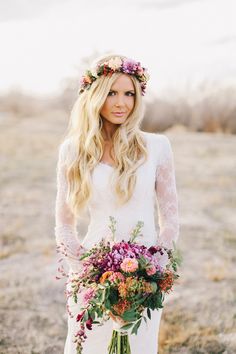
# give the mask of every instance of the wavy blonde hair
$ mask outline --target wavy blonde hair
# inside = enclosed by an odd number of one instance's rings
[[[67,157],[67,177],[69,188],[68,187],[67,201],[74,214],[78,215],[86,207],[88,202],[92,195],[91,174],[94,169],[101,159],[103,155],[103,148],[104,140],[101,133],[103,124],[100,112],[104,104],[112,85],[122,73],[115,73],[111,76],[101,76],[91,85],[90,89],[85,91],[79,95],[72,109],[67,133],[64,139],[69,139],[75,153]],[[141,133],[140,126],[144,114],[140,83],[134,76],[130,75],[135,89],[135,100],[134,107],[131,113],[124,123],[117,128],[112,138],[112,155],[116,166],[113,171],[112,181],[117,200],[118,206],[126,203],[132,196],[136,183],[136,169],[145,162],[147,158],[147,151],[144,140]],[[93,63],[92,67],[107,60],[118,55],[109,55],[98,59]]]

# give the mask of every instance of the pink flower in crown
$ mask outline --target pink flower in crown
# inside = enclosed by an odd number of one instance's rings
[[[120,266],[123,271],[126,272],[135,272],[138,268],[138,261],[134,258],[125,258],[121,264]]]
[[[80,85],[84,85],[85,83],[85,77],[83,75],[80,80]]]
[[[87,75],[83,77],[83,81],[84,83],[88,83],[91,84],[92,83],[92,79]]]
[[[137,75],[142,76],[144,73],[144,69],[139,65],[136,71]]]

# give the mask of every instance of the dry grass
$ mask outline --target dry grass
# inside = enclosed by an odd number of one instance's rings
[[[205,264],[205,268],[206,276],[208,279],[216,282],[221,282],[219,281],[225,280],[230,273],[230,269],[229,262],[223,262],[223,260],[216,260],[214,261],[209,261]]]
[[[175,312],[165,314],[162,320],[164,322],[161,328],[159,341],[160,347],[160,354],[169,353],[190,353],[222,353],[226,350],[225,346],[219,343],[217,336],[217,330],[214,326],[206,327],[201,327],[197,325],[197,319],[191,315],[187,313],[184,308],[182,309],[175,309]]]

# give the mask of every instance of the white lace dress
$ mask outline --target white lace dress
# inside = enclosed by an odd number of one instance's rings
[[[142,235],[136,240],[147,246],[162,244],[169,248],[173,246],[172,241],[177,241],[179,233],[178,208],[173,157],[171,146],[167,136],[160,134],[141,132],[146,142],[148,153],[148,160],[142,165],[138,167],[136,185],[132,198],[124,205],[120,207],[116,206],[114,195],[111,190],[109,180],[114,168],[110,165],[99,162],[93,172],[92,177],[93,195],[88,206],[90,221],[87,232],[82,242],[82,247],[89,248],[110,232],[109,227],[109,216],[113,216],[116,220],[116,240],[128,239],[130,233],[139,220],[144,222],[142,229]],[[70,152],[70,141],[66,140],[60,145],[57,169],[57,191],[55,221],[56,221],[55,230],[56,241],[58,245],[62,242],[67,245],[67,261],[72,271],[76,271],[80,268],[80,264],[76,259],[76,251],[79,246],[75,217],[70,211],[66,202],[67,183],[65,175],[65,163],[66,157]],[[162,310],[152,312],[152,318],[147,324],[143,323],[140,327],[137,335],[130,335],[131,350],[132,354],[158,354],[158,336],[159,326]],[[88,331],[88,338],[84,346],[84,354],[106,354],[112,331],[112,323],[110,319],[104,326],[94,326],[92,331]],[[65,346],[64,354],[77,354],[73,340],[77,325],[75,319],[68,316],[68,332]],[[69,302],[70,308],[74,314],[79,314],[81,305]],[[156,230],[154,214],[156,201],[157,201],[159,232]]]

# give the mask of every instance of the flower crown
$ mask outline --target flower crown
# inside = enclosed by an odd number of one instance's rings
[[[80,84],[79,94],[90,88],[93,82],[97,80],[102,75],[106,76],[110,76],[114,73],[123,73],[133,75],[140,82],[142,94],[143,95],[145,94],[146,86],[149,76],[146,69],[142,67],[140,63],[128,58],[113,57],[107,61],[103,62],[102,64],[98,64],[94,70],[87,70],[81,79]]]

